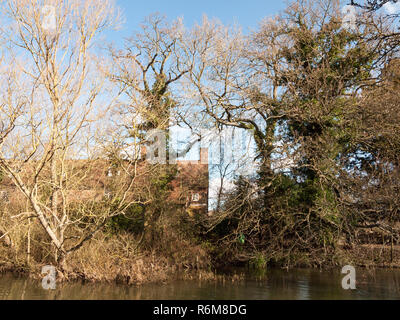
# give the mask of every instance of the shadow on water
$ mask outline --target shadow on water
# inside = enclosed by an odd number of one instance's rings
[[[377,270],[373,271],[359,270],[357,274],[357,290],[344,290],[341,286],[342,276],[339,271],[297,270],[284,271],[280,270],[268,270],[266,277],[260,281],[249,275],[245,280],[234,283],[227,281],[223,283],[219,282],[179,281],[164,285],[158,284],[149,284],[138,287],[113,284],[85,284],[78,282],[63,284],[58,284],[56,290],[44,290],[41,285],[41,281],[18,277],[8,274],[0,275],[0,299],[23,300],[23,299],[36,300],[56,299],[63,300],[101,300],[105,299],[112,300],[145,300],[149,299],[162,300],[168,299],[177,300],[211,300],[215,299],[228,300],[298,300],[321,299],[400,299],[400,270]]]

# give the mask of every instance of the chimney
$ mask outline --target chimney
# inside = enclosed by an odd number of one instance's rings
[[[202,164],[207,164],[209,163],[208,154],[208,148],[200,148],[200,159],[199,163]]]

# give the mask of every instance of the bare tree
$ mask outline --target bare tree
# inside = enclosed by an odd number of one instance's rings
[[[119,14],[112,1],[90,1],[60,0],[48,1],[10,0],[1,2],[1,9],[6,15],[7,24],[2,26],[1,38],[7,46],[3,50],[9,67],[2,61],[1,77],[2,93],[0,103],[1,131],[0,168],[29,202],[32,212],[19,214],[18,218],[36,217],[56,248],[55,259],[62,267],[67,254],[78,249],[102,227],[110,216],[121,214],[128,207],[127,192],[134,178],[132,169],[118,185],[118,202],[113,201],[99,209],[99,197],[83,189],[93,189],[104,184],[101,178],[108,165],[99,156],[96,144],[96,136],[99,132],[97,125],[107,113],[101,93],[105,85],[104,77],[98,73],[100,60],[96,59],[96,42],[103,31],[116,25],[119,20]]]
[[[142,26],[142,30],[127,41],[124,50],[111,49],[114,64],[114,69],[110,71],[110,78],[120,89],[121,94],[126,95],[128,100],[119,111],[129,119],[124,123],[132,136],[137,135],[139,131],[144,132],[154,129],[167,130],[171,125],[171,113],[177,106],[177,102],[174,98],[172,90],[174,86],[189,69],[182,63],[179,48],[180,35],[183,28],[182,22],[178,20],[170,24],[162,17],[154,15],[147,18]]]
[[[350,5],[359,7],[372,11],[378,10],[387,4],[393,3],[397,3],[399,1],[397,0],[371,0],[359,1],[351,0],[350,3]]]

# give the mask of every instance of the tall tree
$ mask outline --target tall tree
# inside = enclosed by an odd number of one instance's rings
[[[76,205],[77,198],[84,197],[82,189],[88,174],[93,178],[93,170],[101,170],[90,159],[94,159],[96,128],[95,124],[105,115],[106,110],[98,103],[105,84],[97,70],[99,65],[94,53],[96,41],[103,32],[117,23],[118,13],[112,1],[90,1],[60,0],[50,1],[10,0],[1,2],[0,10],[7,16],[1,30],[1,36],[4,43],[3,50],[9,68],[2,68],[1,80],[4,91],[0,98],[1,133],[0,138],[0,167],[29,203],[32,212],[21,213],[20,219],[35,218],[39,221],[55,248],[55,260],[62,267],[68,254],[78,249],[101,228],[110,216],[123,212],[129,204],[121,202],[117,205],[99,210],[94,208],[96,200],[87,197],[80,207]],[[129,182],[121,190],[119,197],[125,200]],[[77,159],[87,159],[82,163]]]

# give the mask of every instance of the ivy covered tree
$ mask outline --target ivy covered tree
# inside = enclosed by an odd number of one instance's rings
[[[238,198],[239,186],[227,199],[223,221],[215,219],[214,224],[225,223],[238,216],[246,220],[237,225],[233,234],[246,234],[249,249],[266,250],[271,260],[289,263],[294,252],[319,264],[332,257],[342,236],[351,238],[354,233],[353,211],[347,209],[343,202],[348,195],[343,185],[350,182],[348,169],[343,166],[343,160],[351,158],[360,128],[359,115],[362,109],[361,94],[369,88],[375,88],[381,80],[378,72],[382,49],[380,42],[364,41],[378,30],[372,16],[366,13],[356,31],[343,28],[340,1],[330,1],[315,3],[311,1],[299,1],[294,3],[282,14],[261,24],[259,30],[241,44],[218,53],[227,62],[223,70],[210,64],[203,74],[211,74],[211,78],[201,79],[200,74],[193,74],[192,79],[203,98],[205,110],[216,122],[224,126],[234,126],[247,130],[253,134],[258,153],[257,191],[251,198],[247,192]],[[227,235],[228,242],[234,245],[234,239]],[[209,82],[218,84],[209,90]],[[232,36],[231,43],[238,41]]]

